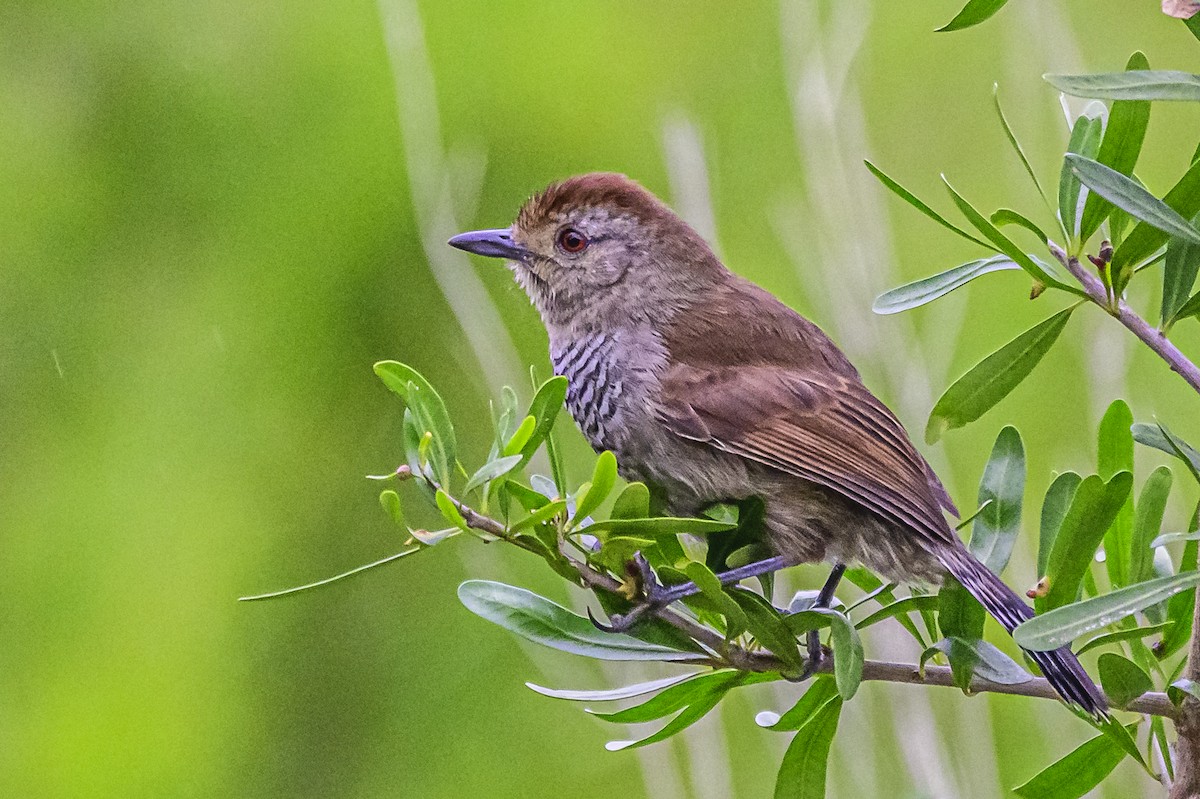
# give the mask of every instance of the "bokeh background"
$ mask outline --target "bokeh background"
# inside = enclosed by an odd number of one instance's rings
[[[548,375],[544,332],[504,269],[444,247],[459,229],[506,225],[524,197],[553,179],[594,168],[626,171],[668,200],[713,241],[729,264],[815,319],[842,342],[872,385],[916,431],[947,381],[1062,301],[1029,302],[1019,274],[995,274],[935,305],[900,317],[872,317],[870,299],[885,288],[977,256],[977,252],[884,193],[860,165],[865,156],[944,209],[939,171],[981,207],[1013,206],[1050,221],[1005,143],[990,107],[993,81],[1044,182],[1053,188],[1066,132],[1063,109],[1042,72],[1119,69],[1137,47],[1159,68],[1200,69],[1198,42],[1148,0],[1015,1],[985,26],[935,35],[962,0],[927,2],[509,2],[200,0],[188,3],[6,1],[0,9],[0,789],[9,797],[443,797],[486,796],[761,797],[769,794],[785,739],[754,728],[754,711],[783,708],[795,689],[748,688],[683,738],[639,752],[606,753],[602,742],[627,735],[522,686],[598,687],[645,678],[650,671],[531,649],[459,606],[454,586],[468,576],[507,580],[570,600],[532,560],[462,540],[321,591],[263,604],[238,604],[235,597],[320,578],[397,551],[402,542],[363,476],[398,464],[400,406],[370,372],[374,360],[397,357],[421,369],[447,395],[469,462],[486,452],[488,399],[509,382],[528,400],[528,366]],[[1088,736],[1087,727],[1046,702],[869,684],[846,709],[830,763],[831,796],[998,797]],[[961,505],[970,507],[992,439],[1005,422],[1021,427],[1030,458],[1026,537],[1006,575],[1012,584],[1032,583],[1037,504],[1055,469],[1091,469],[1097,416],[1114,396],[1194,437],[1200,429],[1186,388],[1093,310],[1079,316],[1033,377],[995,411],[927,451]],[[1156,105],[1139,175],[1162,192],[1186,166],[1200,121],[1194,108]],[[1097,796],[1155,795],[1155,786],[1125,763]],[[559,428],[576,480],[591,467],[582,439],[568,423]],[[901,638],[883,628],[867,640],[869,656],[912,656]],[[1183,347],[1200,352],[1200,324],[1179,325]],[[1132,292],[1152,316],[1155,275]],[[821,574],[801,569],[790,582],[814,588]],[[1190,489],[1177,498],[1169,525],[1180,525]]]

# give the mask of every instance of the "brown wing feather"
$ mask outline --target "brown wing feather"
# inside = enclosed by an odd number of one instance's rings
[[[932,544],[953,543],[954,536],[945,520],[929,478],[930,470],[893,415],[852,374],[814,373],[777,365],[726,366],[707,369],[677,362],[664,376],[662,391],[664,422],[677,434],[741,456],[832,489],[900,527],[913,530]]]

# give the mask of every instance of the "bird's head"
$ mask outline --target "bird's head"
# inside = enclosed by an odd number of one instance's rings
[[[515,276],[549,327],[606,326],[644,319],[665,321],[727,273],[703,239],[654,195],[623,174],[591,173],[556,183],[526,201],[510,228],[467,232],[450,239],[450,245],[475,254],[506,259]]]

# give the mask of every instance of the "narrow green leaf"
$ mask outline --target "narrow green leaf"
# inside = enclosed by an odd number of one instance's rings
[[[869,171],[889,189],[926,216],[951,231],[966,239],[995,252],[995,247],[977,238],[951,223],[914,195],[880,170],[868,160],[863,161]]]
[[[1039,578],[1046,575],[1051,551],[1069,507],[1082,480],[1081,476],[1073,472],[1065,472],[1058,475],[1048,488],[1043,502],[1040,520],[1040,534],[1037,564]]]
[[[525,416],[512,433],[501,450],[505,457],[515,456],[522,460],[521,452],[532,436],[537,426],[537,419],[533,416]]]
[[[796,731],[800,729],[831,700],[838,696],[836,685],[832,677],[824,675],[817,677],[792,708],[781,716],[768,711],[757,714],[755,721],[759,726],[778,732]]]
[[[804,665],[795,636],[785,623],[775,608],[764,598],[750,591],[738,588],[732,588],[727,592],[741,607],[745,613],[749,630],[759,644],[773,653],[785,664],[795,672],[801,671]]]
[[[617,462],[613,453],[606,450],[600,454],[594,467],[593,476],[588,489],[577,502],[573,520],[578,521],[585,519],[599,507],[609,495],[614,487],[617,475]]]
[[[939,599],[937,595],[917,595],[903,598],[889,604],[871,613],[856,624],[857,628],[861,630],[873,625],[885,619],[915,611],[926,610],[937,610]]]
[[[1058,200],[1060,217],[1064,227],[1072,240],[1079,240],[1079,229],[1077,223],[1082,189],[1079,179],[1073,171],[1069,160],[1064,160],[1060,175]],[[1098,153],[1103,125],[1101,118],[1083,115],[1075,120],[1067,150],[1067,155],[1080,154],[1091,157]]]
[[[1166,618],[1171,622],[1171,626],[1164,634],[1162,639],[1153,649],[1155,656],[1161,660],[1171,656],[1190,642],[1193,633],[1194,611],[1197,591],[1193,588],[1172,596],[1168,602]],[[1196,574],[1200,552],[1200,542],[1189,540],[1184,547],[1179,566],[1179,575]],[[1189,532],[1196,532],[1200,527],[1200,504],[1192,514]]]
[[[1144,484],[1138,498],[1130,548],[1129,567],[1130,582],[1140,582],[1150,579],[1154,576],[1153,561],[1153,550],[1160,532],[1167,502],[1172,485],[1173,477],[1169,468],[1162,466],[1155,469]]]
[[[1089,740],[1040,772],[1027,782],[1013,789],[1015,794],[1023,799],[1079,799],[1099,785],[1125,757],[1125,751],[1108,735],[1102,734]]]
[[[1192,295],[1174,315],[1174,321],[1176,321],[1187,318],[1200,316],[1200,292]]]
[[[556,376],[544,382],[535,394],[530,405],[528,415],[534,417],[537,421],[534,431],[519,452],[523,457],[523,463],[527,463],[532,456],[550,434],[558,414],[564,405],[568,383],[566,377]]]
[[[1150,116],[1150,102],[1146,100],[1118,100],[1113,103],[1096,160],[1123,175],[1131,176],[1139,156]],[[1090,194],[1086,201],[1081,223],[1081,239],[1086,240],[1097,230],[1109,213],[1112,206],[1097,194]],[[1130,71],[1148,70],[1149,65],[1143,52],[1134,52],[1125,67]]]
[[[1043,200],[1047,201],[1046,195],[1037,176],[1005,115],[1000,102],[998,83],[993,83],[993,105],[1005,134],[1009,142],[1019,159],[1026,172],[1032,181]],[[1004,223],[997,221],[995,213],[992,218],[993,222],[999,225]],[[1047,237],[1042,233],[1041,237],[1044,243]],[[1008,212],[1016,216],[1021,216],[1013,212]]]
[[[592,713],[594,717],[608,722],[625,724],[642,723],[665,717],[699,701],[714,693],[724,693],[746,673],[731,669],[724,669],[698,675],[670,686],[641,704],[612,712]]]
[[[955,578],[947,576],[938,593],[938,625],[944,638],[978,639],[982,637],[986,614],[982,606]],[[969,683],[970,674],[965,672],[962,676],[964,684]]]
[[[951,269],[889,290],[879,295],[871,308],[876,313],[882,315],[892,314],[922,306],[940,298],[980,276],[1001,270],[1020,270],[1019,266],[1006,256],[999,255],[988,258],[976,260],[957,266]]]
[[[379,498],[381,506],[395,524],[403,530],[407,530],[407,525],[405,520],[399,495],[393,490],[388,489],[381,492]]]
[[[969,669],[963,669],[963,674],[970,674],[991,682],[1001,684],[1020,684],[1034,679],[1032,675],[993,645],[980,639],[963,639],[955,637],[940,641],[934,646],[947,655],[953,671],[956,663],[970,663]],[[966,690],[970,684],[970,678],[959,681],[959,672],[955,670],[955,679],[960,688]]]
[[[1080,585],[1106,532],[1115,519],[1131,490],[1132,478],[1129,472],[1121,471],[1106,482],[1097,475],[1090,476],[1081,482],[1073,497],[1049,556],[1046,574],[1049,584],[1047,595],[1037,601],[1038,610],[1050,610],[1074,602],[1079,592]]]
[[[1141,667],[1119,654],[1109,652],[1100,655],[1098,662],[1098,669],[1101,685],[1106,695],[1115,707],[1124,707],[1134,700],[1146,693],[1153,690],[1154,686],[1149,676]]]
[[[1047,243],[1048,237],[1037,225],[1025,216],[1011,209],[1003,208],[992,213],[989,220],[998,227],[1009,225],[1015,225],[1025,229],[1040,239],[1043,244]]]
[[[688,577],[700,590],[702,595],[712,603],[717,611],[725,618],[726,624],[725,635],[727,639],[738,637],[750,627],[745,613],[737,602],[726,593],[715,573],[702,563],[693,561],[688,563],[684,571]]]
[[[943,174],[942,180],[953,200],[963,214],[984,237],[993,243],[998,250],[1006,255],[1023,269],[1032,277],[1043,284],[1075,292],[1075,287],[1066,285],[1052,276],[1046,269],[1027,254],[978,211],[960,194],[956,191]]]
[[[1012,636],[1022,648],[1034,651],[1048,651],[1068,644],[1081,635],[1105,627],[1145,608],[1163,601],[1200,583],[1200,572],[1192,572],[1152,580],[1051,610],[1019,625]]]
[[[1200,482],[1200,452],[1173,434],[1170,430],[1160,423],[1153,424],[1137,423],[1132,426],[1132,433],[1136,442],[1152,447],[1178,458],[1185,464],[1196,479]]]
[[[700,535],[735,528],[735,524],[699,518],[654,517],[638,519],[611,519],[597,521],[578,531],[593,534],[605,533],[654,538],[667,535],[687,534]]]
[[[1074,154],[1067,154],[1066,159],[1072,171],[1087,187],[1140,220],[1170,235],[1200,244],[1200,232],[1182,216],[1161,200],[1155,197],[1133,180],[1093,160]]]
[[[1200,245],[1185,239],[1174,237],[1168,241],[1164,266],[1163,290],[1161,309],[1162,327],[1167,329],[1188,303],[1197,275],[1200,270]],[[1191,223],[1193,227],[1200,227],[1200,213],[1192,217]]]
[[[277,598],[324,586],[392,562],[420,551],[421,547],[414,547],[397,553],[328,578],[299,586],[262,594],[239,597],[239,601],[256,601]]]
[[[627,635],[601,632],[588,620],[547,599],[520,588],[491,581],[469,580],[458,586],[459,600],[472,612],[530,641],[563,651],[603,660],[628,661],[652,660],[657,661],[691,660],[697,656],[695,652],[681,651],[648,643]]]
[[[449,495],[442,489],[438,489],[436,493],[436,503],[443,516],[446,520],[460,529],[466,531],[469,527],[462,514],[451,499]]]
[[[834,668],[836,685],[841,698],[847,701],[852,698],[861,683],[864,660],[864,652],[861,640],[856,630],[847,617],[838,611],[826,608],[813,608],[813,611],[828,618],[831,622],[831,637],[834,659]]]
[[[1141,69],[1123,72],[1076,75],[1046,74],[1042,77],[1054,87],[1067,94],[1079,97],[1114,100],[1145,100],[1200,101],[1200,75],[1174,71],[1153,71]]]
[[[1171,626],[1170,622],[1156,624],[1121,630],[1096,636],[1079,647],[1076,651],[1076,656],[1081,656],[1090,650],[1114,643],[1138,639],[1164,631]]]
[[[746,672],[733,672],[731,676],[722,682],[713,682],[707,691],[683,708],[681,712],[658,731],[642,739],[630,741],[609,741],[604,747],[610,751],[619,751],[632,748],[637,748],[667,739],[697,722],[713,709],[730,690],[740,685],[778,678],[772,675],[758,675]]]
[[[1134,443],[1131,431],[1133,416],[1128,404],[1121,398],[1111,403],[1100,423],[1098,438],[1098,473],[1101,478],[1107,480],[1120,471],[1133,473]],[[1134,517],[1133,495],[1131,491],[1104,537],[1105,567],[1113,587],[1120,587],[1139,580],[1130,578],[1129,560],[1132,544]]]
[[[1065,326],[1075,305],[1057,313],[1024,332],[977,364],[952,384],[935,404],[926,427],[925,436],[927,443],[934,444],[945,431],[961,427],[977,419],[1007,395],[1029,374],[1055,342]]]
[[[1006,4],[1008,0],[970,0],[950,22],[935,31],[938,32],[948,32],[960,30],[979,24],[993,16]]]
[[[553,518],[566,510],[568,504],[563,500],[555,500],[531,512],[529,516],[509,526],[508,533],[516,533],[522,531]]]
[[[517,455],[503,456],[484,464],[471,476],[462,490],[463,495],[471,491],[508,474],[514,470],[522,461],[522,456]]]
[[[836,731],[843,700],[839,696],[827,701],[794,736],[786,751],[777,776],[774,799],[824,799],[828,756],[832,741]]]
[[[969,545],[970,552],[994,573],[1001,574],[1008,563],[1021,523],[1022,504],[1025,482],[1025,455],[1020,435],[1016,428],[1007,425],[999,433],[979,485],[978,504],[985,507],[975,520]]]
[[[697,675],[689,673],[614,689],[596,690],[577,690],[551,689],[526,681],[526,686],[537,693],[548,697],[574,701],[584,701],[595,702],[628,699],[655,692],[691,679]]]
[[[443,463],[443,471],[438,474],[439,480],[448,486],[449,474],[448,467],[456,462],[456,441],[453,427],[443,400],[430,383],[412,367],[396,361],[380,361],[373,366],[374,370],[387,388],[400,396],[423,428],[419,432],[423,433],[427,431],[433,433],[435,446]],[[413,392],[410,386],[416,386],[417,391]]]
[[[1148,222],[1140,221],[1127,236],[1115,252],[1111,264],[1111,269],[1122,270],[1132,267],[1152,255],[1168,242],[1169,234]],[[1179,219],[1190,218],[1200,212],[1200,161],[1195,161],[1177,183],[1162,199],[1161,203],[1174,211]]]

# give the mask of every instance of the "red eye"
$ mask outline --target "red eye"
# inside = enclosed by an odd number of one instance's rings
[[[586,249],[589,243],[588,239],[584,235],[572,228],[565,228],[559,232],[557,239],[557,243],[560,249],[569,254],[576,254],[580,253]]]

